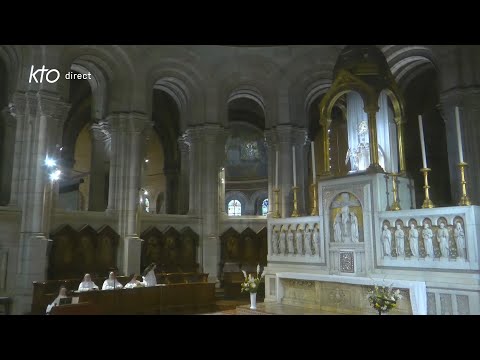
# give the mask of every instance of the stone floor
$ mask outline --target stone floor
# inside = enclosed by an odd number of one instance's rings
[[[204,315],[339,315],[338,313],[326,312],[324,311],[288,305],[279,304],[275,303],[257,303],[257,310],[251,310],[249,304],[243,304],[239,305],[234,308],[227,309],[211,313],[201,314]],[[235,303],[235,301],[231,301],[231,305]]]

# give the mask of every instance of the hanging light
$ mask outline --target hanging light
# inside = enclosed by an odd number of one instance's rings
[[[57,169],[51,173],[50,174],[49,176],[51,181],[56,181],[60,179],[61,171],[58,169]]]
[[[45,160],[45,165],[50,168],[55,167],[56,165],[56,160],[52,158],[50,158],[47,156]]]

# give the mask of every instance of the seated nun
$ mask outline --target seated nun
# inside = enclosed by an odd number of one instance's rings
[[[90,274],[86,273],[84,277],[78,288],[78,291],[81,292],[95,290],[99,290],[99,288],[91,279],[91,278]]]
[[[157,285],[157,282],[155,272],[156,264],[152,263],[144,270],[143,275],[143,285],[146,287],[152,287]]]
[[[102,290],[110,290],[119,289],[123,288],[123,285],[117,280],[114,272],[113,271],[109,273],[109,278],[104,281],[102,288]]]
[[[60,303],[60,299],[69,297],[67,295],[67,290],[65,286],[61,286],[59,290],[59,294],[58,295],[52,303],[48,305],[46,310],[46,314],[49,314],[53,308],[54,306],[58,306]]]
[[[138,275],[136,274],[134,274],[132,278],[124,287],[124,289],[130,289],[139,287],[143,287],[144,286],[143,282],[136,280]]]

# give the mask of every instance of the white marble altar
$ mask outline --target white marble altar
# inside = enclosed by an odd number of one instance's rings
[[[427,315],[427,299],[425,282],[421,281],[412,281],[392,279],[386,280],[382,278],[370,278],[346,276],[324,275],[320,274],[304,273],[282,272],[276,274],[276,289],[277,287],[276,299],[277,303],[281,303],[283,298],[285,289],[281,280],[284,279],[305,280],[319,282],[324,282],[339,283],[355,285],[372,286],[377,285],[381,286],[390,285],[394,288],[403,289],[408,289],[409,293],[412,315]]]
[[[480,272],[478,240],[480,236],[480,206],[460,206],[426,209],[409,209],[414,199],[409,187],[410,180],[399,177],[400,189],[399,197],[402,211],[386,211],[392,200],[392,193],[387,194],[387,185],[391,187],[391,179],[386,183],[384,174],[363,174],[325,180],[319,183],[319,216],[268,220],[270,241],[273,228],[316,226],[319,230],[320,257],[303,254],[294,256],[273,254],[269,251],[266,281],[266,301],[277,302],[281,297],[281,282],[276,281],[278,274],[288,273],[295,277],[308,275],[322,279],[343,279],[348,283],[357,279],[384,279],[389,283],[400,281],[425,283],[426,289],[427,314],[480,314]],[[352,211],[358,219],[358,242],[352,240]],[[316,293],[311,288],[308,297],[318,295],[319,286],[315,285]],[[352,203],[342,212],[343,204],[347,200]],[[300,306],[302,301],[291,301]]]

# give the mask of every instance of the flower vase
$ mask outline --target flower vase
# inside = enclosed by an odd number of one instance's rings
[[[258,309],[256,307],[256,293],[250,293],[250,309],[254,310]]]

